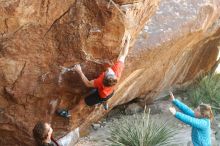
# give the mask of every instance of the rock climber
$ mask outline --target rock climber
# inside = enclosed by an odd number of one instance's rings
[[[74,65],[76,66],[72,69],[74,70],[79,74],[82,80],[87,87],[94,88],[89,95],[84,98],[84,101],[80,101],[86,103],[86,105],[91,106],[98,104],[102,104],[105,110],[108,110],[108,106],[107,101],[109,99],[113,96],[114,92],[114,88],[115,86],[118,82],[121,76],[121,74],[124,68],[124,65],[125,59],[128,54],[129,46],[131,37],[129,33],[125,33],[125,35],[123,39],[125,41],[122,41],[123,47],[114,65],[108,68],[107,69],[106,71],[101,73],[98,78],[97,78],[93,80],[88,80],[88,79],[84,74],[82,71],[80,64]],[[72,115],[70,114],[73,109],[70,111],[63,109],[57,111],[58,115],[65,117],[69,117]],[[81,104],[80,102],[79,106]]]

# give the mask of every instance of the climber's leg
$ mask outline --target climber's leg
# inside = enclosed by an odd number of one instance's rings
[[[99,95],[98,90],[97,90],[85,98],[85,101],[86,105],[90,106],[94,106],[94,105],[102,103],[100,104],[102,104],[104,109],[107,110],[108,110],[108,106],[107,101],[109,99],[113,96],[114,93],[112,93],[108,96],[105,98],[101,98]]]
[[[72,117],[71,116],[70,112],[66,109],[57,109],[56,112],[59,116],[66,118]]]
[[[85,106],[85,101],[87,101],[86,104],[87,105],[91,106],[95,104],[96,103],[92,103],[94,102],[94,98],[93,97],[95,97],[96,96],[98,91],[96,90],[98,89],[92,89],[89,93],[89,95],[85,98],[90,97],[92,96],[92,98],[89,98],[89,100],[82,99],[70,110],[66,109],[60,109],[56,110],[56,113],[60,116],[67,118],[71,117],[71,114],[74,112],[79,112],[80,114],[80,112]],[[91,99],[91,102],[90,100]]]
[[[100,99],[99,94],[97,88],[96,90],[92,90],[91,93],[90,95],[89,93],[89,95],[85,97],[84,102],[85,100],[86,105],[91,106],[95,105],[101,102],[100,101],[99,97]]]
[[[85,102],[82,98],[79,102],[79,103],[76,104],[75,107],[68,111],[70,112],[68,113],[79,112],[85,107]]]
[[[58,115],[63,117],[67,118],[71,117],[72,113],[75,112],[80,112],[85,105],[85,104],[84,100],[80,100],[79,103],[78,103],[71,109],[70,110],[66,109],[57,109],[56,112]]]
[[[114,93],[113,91],[110,95],[105,98],[101,98],[103,107],[105,110],[108,110],[109,107],[107,102],[114,94]]]

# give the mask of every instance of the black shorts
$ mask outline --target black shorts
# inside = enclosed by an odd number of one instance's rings
[[[106,101],[113,96],[114,92],[113,92],[105,98],[101,98],[99,95],[97,88],[96,90],[86,97],[85,96],[85,100],[84,98],[85,102],[88,106],[92,106],[103,102]]]

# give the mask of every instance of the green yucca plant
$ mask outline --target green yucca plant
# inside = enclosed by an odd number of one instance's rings
[[[160,123],[156,122],[150,118],[149,114],[143,113],[145,114],[131,116],[127,117],[123,117],[119,120],[113,123],[110,129],[110,133],[111,137],[107,139],[110,141],[110,142],[112,146],[155,146],[170,145],[174,143],[173,137],[176,133],[176,129],[168,127],[168,122]]]
[[[202,102],[210,104],[213,108],[214,111],[219,111],[220,107],[220,76],[219,74],[215,74],[213,75],[208,75],[204,77],[200,80],[199,79],[198,83],[193,86],[191,86],[187,93],[190,98],[190,100],[191,106],[196,107]]]

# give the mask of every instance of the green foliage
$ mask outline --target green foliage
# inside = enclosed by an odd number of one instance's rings
[[[112,146],[153,146],[170,145],[175,142],[172,137],[176,134],[176,130],[173,129],[175,128],[170,128],[167,123],[169,122],[163,123],[159,123],[154,121],[149,118],[149,115],[144,114],[142,115],[137,115],[125,117],[123,117],[119,120],[113,123],[110,130],[111,136],[108,140],[109,140]]]
[[[200,80],[198,82],[196,85],[192,86],[188,89],[188,96],[190,99],[191,106],[196,107],[201,103],[207,103],[214,107],[213,110],[217,110],[220,106],[220,75],[218,74],[214,74],[216,75],[208,75],[204,77]]]

